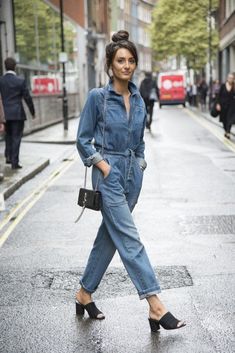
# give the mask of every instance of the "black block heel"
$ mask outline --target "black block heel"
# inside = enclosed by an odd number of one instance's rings
[[[150,326],[152,332],[158,332],[156,331],[160,330],[160,326],[158,321],[153,319],[149,318],[149,322]]]
[[[75,302],[76,306],[76,315],[78,315],[83,316],[85,311],[84,306],[77,301]]]
[[[94,319],[101,320],[105,319],[105,317],[103,313],[97,308],[94,302],[91,302],[86,305],[81,304],[81,303],[76,300],[76,314],[79,315],[84,315],[85,310],[86,310],[90,318]]]
[[[172,330],[181,328],[187,325],[186,324],[186,323],[177,319],[169,312],[167,312],[159,321],[154,319],[149,318],[150,327],[152,332],[157,332],[160,328],[160,324],[164,329],[168,330]],[[179,327],[178,325],[181,321],[182,323]]]

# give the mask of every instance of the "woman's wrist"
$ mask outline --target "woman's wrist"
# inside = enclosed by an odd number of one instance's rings
[[[100,169],[104,176],[105,177],[109,174],[111,167],[105,160],[103,160],[95,164],[96,167]]]

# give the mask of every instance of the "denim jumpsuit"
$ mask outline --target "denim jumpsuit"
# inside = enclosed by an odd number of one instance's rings
[[[145,145],[143,139],[146,115],[144,103],[137,88],[133,83],[129,81],[130,101],[130,111],[128,117],[122,95],[115,92],[111,80],[106,87],[91,90],[81,115],[77,136],[77,147],[82,160],[85,166],[93,166],[92,173],[93,188],[97,188],[102,193],[102,205],[101,210],[103,218],[84,273],[80,283],[87,292],[92,293],[96,290],[117,249],[127,271],[138,292],[140,299],[159,293],[161,290],[143,245],[141,242],[131,213],[138,199],[142,184],[143,174],[146,164],[144,157],[144,151]],[[104,178],[103,173],[94,165],[104,159],[111,167],[109,174]]]

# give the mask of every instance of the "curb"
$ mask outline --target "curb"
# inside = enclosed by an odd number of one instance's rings
[[[191,110],[193,112],[198,114],[205,119],[211,123],[217,126],[223,130],[223,128],[220,122],[215,119],[217,118],[211,118],[207,116],[206,113],[200,111],[198,108],[194,109],[192,107],[188,106],[186,107]],[[231,131],[231,135],[235,136],[235,133]],[[209,111],[207,114],[210,114]]]
[[[31,179],[43,170],[48,166],[50,162],[48,158],[47,160],[45,160],[34,169],[26,175],[23,176],[18,180],[4,190],[3,191],[1,194],[3,195],[5,200],[8,198],[25,183],[29,180]]]

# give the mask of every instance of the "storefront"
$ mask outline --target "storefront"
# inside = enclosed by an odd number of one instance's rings
[[[0,74],[4,73],[3,62],[7,56],[14,56],[17,62],[17,73],[25,77],[33,97],[36,110],[36,120],[27,119],[26,131],[31,131],[39,127],[53,123],[62,119],[62,68],[58,58],[61,51],[60,18],[59,9],[48,1],[40,0],[0,0],[0,8],[1,12],[0,17]],[[68,59],[66,63],[66,85],[68,97],[69,116],[77,116],[79,112],[79,70],[78,49],[78,25],[67,17],[64,17],[64,25],[65,49]]]

